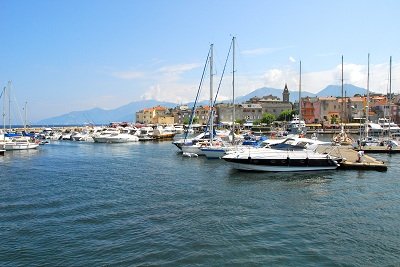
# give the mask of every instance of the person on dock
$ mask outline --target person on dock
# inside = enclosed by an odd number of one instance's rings
[[[364,151],[360,150],[357,154],[358,158],[356,162],[361,163],[364,155]]]

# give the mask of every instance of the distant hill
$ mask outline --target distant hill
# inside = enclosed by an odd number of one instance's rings
[[[253,97],[260,97],[270,95],[276,96],[280,98],[282,101],[282,97],[283,89],[279,89],[264,87],[255,90],[247,95],[236,98],[235,102],[238,103],[242,103],[248,100]],[[299,95],[299,91],[291,91],[289,90],[290,95],[289,96],[289,101],[292,102],[298,102]],[[302,91],[301,94],[302,97],[310,96],[311,97],[315,96],[316,94],[305,91]]]
[[[159,105],[164,106],[170,108],[178,106],[176,103],[166,102],[162,102],[154,100],[145,100],[133,102],[115,109],[108,110],[97,108],[92,109],[83,111],[75,111],[62,115],[41,120],[35,123],[39,125],[77,125],[89,123],[98,124],[107,124],[111,122],[120,122],[124,121],[129,122],[135,121],[135,113],[140,110],[151,107]]]
[[[98,124],[107,124],[111,122],[118,122],[125,121],[130,122],[135,121],[135,113],[141,109],[153,107],[159,105],[171,108],[178,106],[180,104],[168,102],[162,102],[154,100],[144,100],[130,103],[115,109],[109,110],[98,108],[82,111],[75,111],[55,117],[44,119],[34,123],[38,125],[77,125],[89,123]],[[243,103],[255,96],[260,97],[270,95],[276,96],[282,99],[282,95],[283,89],[263,87],[255,90],[248,94],[243,96],[237,97],[235,101],[237,103]],[[304,97],[308,96],[312,97],[319,96],[332,96],[336,97],[341,96],[341,86],[335,85],[330,85],[325,88],[316,94],[305,91],[302,91],[301,96]],[[365,95],[367,93],[366,89],[349,84],[344,84],[344,90],[347,96],[353,96],[357,94]],[[290,93],[289,100],[293,103],[298,101],[298,91],[289,91]],[[198,103],[198,105],[208,105],[208,101],[203,101]],[[192,101],[191,103],[187,103],[189,107],[192,107],[194,103]]]
[[[330,85],[325,88],[316,94],[318,96],[324,96],[341,97],[342,92],[341,91],[341,85]],[[367,90],[363,88],[359,87],[349,84],[344,84],[343,87],[343,96],[345,95],[349,97],[349,96],[353,96],[356,94],[365,95],[367,94]]]

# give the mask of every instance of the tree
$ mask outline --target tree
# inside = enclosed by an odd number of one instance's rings
[[[189,122],[189,118],[186,117],[183,122],[184,125],[189,125],[190,121]],[[198,122],[198,118],[196,117],[193,118],[193,123],[197,123]]]
[[[245,120],[243,119],[236,119],[235,123],[238,124],[243,125],[245,122]]]
[[[277,120],[280,121],[290,121],[292,118],[296,113],[296,111],[292,110],[287,110],[283,111],[278,117]]]
[[[270,124],[274,121],[276,120],[276,119],[275,115],[268,113],[264,113],[262,119],[261,118],[261,123]]]

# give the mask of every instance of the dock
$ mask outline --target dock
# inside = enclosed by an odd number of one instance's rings
[[[400,153],[400,148],[398,147],[393,147],[389,149],[387,146],[361,146],[363,147],[353,149],[356,151],[364,151],[364,153],[380,153],[393,154]]]
[[[352,169],[363,170],[387,171],[387,165],[382,161],[377,160],[369,155],[363,155],[360,162],[358,162],[358,151],[354,150],[351,146],[338,146],[333,148],[330,146],[321,146],[317,148],[317,152],[322,153],[328,153],[333,156],[339,157],[343,159],[338,169],[348,170]]]

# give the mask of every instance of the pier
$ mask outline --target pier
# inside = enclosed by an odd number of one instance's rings
[[[351,146],[338,146],[333,149],[329,146],[321,146],[316,150],[321,153],[328,153],[333,156],[339,157],[343,159],[338,169],[349,170],[349,169],[366,170],[387,171],[387,165],[382,161],[377,160],[370,156],[365,154],[361,157],[361,161],[358,161],[359,157],[358,155],[358,151],[353,149]]]

